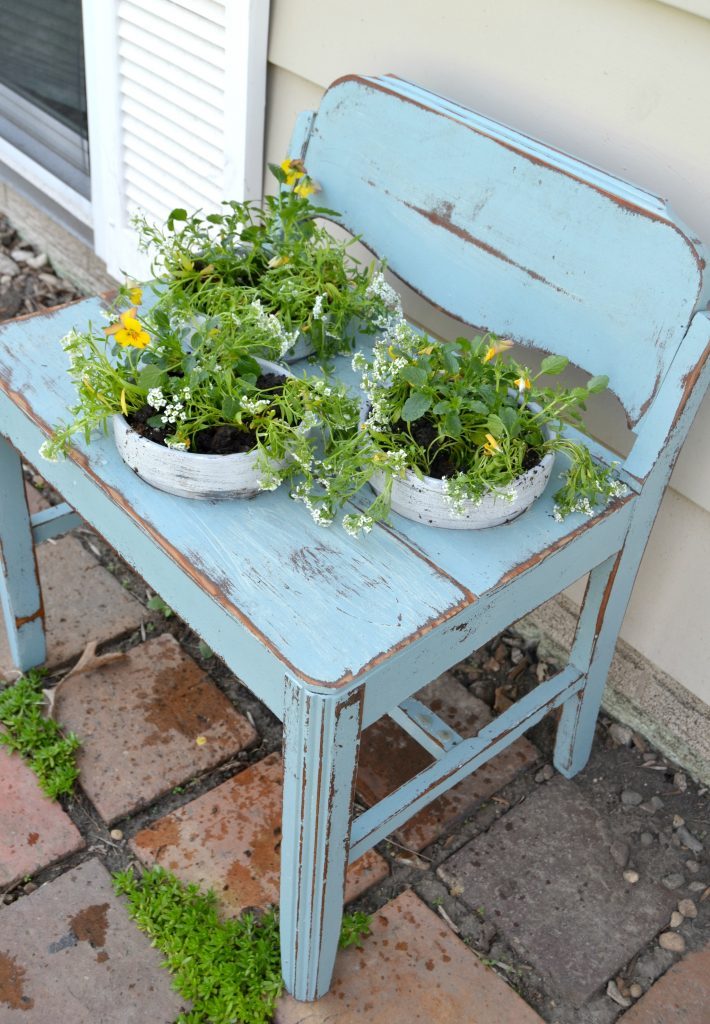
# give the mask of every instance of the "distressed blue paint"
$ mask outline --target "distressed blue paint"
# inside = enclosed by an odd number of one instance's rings
[[[492,121],[393,78],[342,78],[324,96],[304,154],[309,173],[324,187],[318,202],[340,212],[342,223],[384,257],[398,275],[444,309],[468,323],[568,356],[591,373],[607,373],[632,422],[642,414],[645,402],[655,393],[694,310],[710,296],[702,287],[701,248],[685,235],[661,200]]]
[[[82,519],[66,502],[43,510],[31,516],[31,527],[33,541],[35,545],[62,535],[72,530],[81,524]]]
[[[286,987],[301,999],[311,1000],[327,993],[338,946],[350,835],[350,825],[361,723],[362,690],[355,691],[346,699],[309,693],[297,682],[287,678],[284,714],[284,785],[282,837],[280,923],[282,966]]]
[[[7,631],[10,652],[15,668],[25,670],[43,663],[46,654],[44,634],[43,611],[36,560],[34,553],[30,523],[30,517],[25,494],[20,454],[0,434],[0,600]]]
[[[566,354],[589,372],[609,373],[637,431],[637,440],[621,472],[632,493],[589,520],[577,516],[558,524],[551,515],[555,479],[537,505],[515,522],[489,531],[453,534],[397,518],[357,543],[336,527],[322,532],[282,493],[262,495],[252,502],[197,503],[152,490],[119,461],[110,438],[78,444],[67,462],[41,466],[48,480],[176,610],[284,722],[285,768],[281,910],[284,973],[289,991],[308,1000],[328,989],[341,918],[345,864],[513,741],[551,707],[563,705],[555,763],[569,777],[581,768],[588,756],[603,685],[634,577],[669,474],[710,377],[710,316],[693,312],[704,294],[697,245],[657,198],[408,84],[389,79],[342,81],[326,94],[319,114],[300,117],[290,155],[303,155],[331,205],[408,279],[442,306],[475,323]],[[461,740],[411,695],[521,616],[591,570],[590,583],[568,669],[529,694],[473,739]],[[0,327],[0,423],[3,435],[32,461],[48,431],[75,400],[58,339],[72,326],[101,321],[99,300]],[[0,537],[5,557],[5,615],[21,625],[11,636],[13,654],[25,668],[43,657],[31,534],[38,540],[75,522],[72,513],[26,514],[18,456],[4,441],[0,445]],[[389,713],[438,759],[412,781],[351,823],[352,788],[361,729]],[[592,442],[595,455],[608,463],[614,455]],[[348,360],[338,360],[338,372],[352,383]]]
[[[478,733],[475,737],[465,739],[441,755],[436,761],[354,820],[351,831],[350,860],[354,861],[373,845],[388,835],[429,803],[493,757],[535,724],[550,710],[571,699],[584,684],[584,678],[578,669],[570,665],[526,695]]]

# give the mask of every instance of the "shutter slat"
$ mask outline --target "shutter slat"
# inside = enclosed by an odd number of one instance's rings
[[[182,127],[198,140],[203,140],[212,146],[221,148],[223,144],[223,134],[220,129],[196,116],[188,114],[184,111],[177,108],[154,93],[149,92],[137,83],[124,79],[122,85],[122,90],[124,95],[133,99],[149,108],[167,123],[162,129],[163,133],[169,133],[168,125]]]
[[[131,23],[125,22],[119,22],[118,34],[119,38],[135,46],[150,55],[155,55],[174,67],[176,59],[176,48],[160,36],[146,32]],[[217,88],[223,88],[225,76],[222,61],[216,64],[210,60],[199,56],[197,52],[191,53],[179,50],[179,66],[197,78]]]
[[[146,174],[126,165],[124,171],[127,192],[130,184],[138,191],[151,197],[153,208],[161,211],[161,216],[163,220],[167,214],[176,205],[174,193],[162,187],[162,185],[151,180]],[[194,194],[185,189],[181,194],[179,205],[188,209],[199,209],[202,205],[203,197]]]
[[[219,63],[218,54],[224,52],[223,30],[207,21],[191,15],[183,9],[163,0],[142,0],[140,6],[128,0],[121,0],[118,10],[119,19],[134,24],[167,40],[183,50],[190,52],[198,51],[201,56],[211,51],[213,63]],[[164,13],[157,13],[161,7]]]
[[[139,175],[143,175],[166,194],[170,194],[184,205],[181,198],[191,194],[197,199],[199,197],[196,208],[211,207],[207,212],[216,212],[223,198],[221,182],[208,180],[191,174],[188,169],[163,155],[155,153],[150,163],[146,163],[140,153],[126,146],[124,158],[126,166]]]
[[[226,26],[226,11],[225,4],[216,0],[172,0],[176,5],[184,8],[206,19],[223,28]]]
[[[165,59],[127,40],[122,40],[119,45],[119,55],[122,67],[128,66],[146,69],[176,88],[187,91],[192,95],[203,99],[217,109],[221,111],[224,100],[224,87],[223,76],[218,86],[204,80],[204,70],[206,66],[202,63],[199,75],[193,74],[183,67],[177,68],[174,62],[174,53],[171,59]]]
[[[138,85],[154,96],[159,98],[177,110],[181,109],[215,127],[218,131],[222,131],[224,122],[224,113],[218,100],[214,103],[209,103],[206,97],[192,95],[187,89],[183,89],[155,73],[151,68],[147,68],[122,60],[120,64],[121,77],[133,86]]]
[[[126,146],[137,152],[144,151],[148,148],[163,155],[167,159],[181,163],[193,174],[216,182],[222,179],[224,162],[220,153],[210,150],[208,155],[206,144],[200,146],[199,152],[195,152],[194,146],[186,146],[174,137],[168,137],[146,123],[144,119],[138,119],[125,112],[123,123]]]
[[[211,142],[198,138],[183,125],[168,121],[141,102],[125,95],[122,102],[122,112],[124,117],[130,117],[132,122],[140,122],[148,136],[148,142],[153,145],[160,146],[167,131],[172,142],[181,147],[187,152],[193,153],[220,169],[224,163],[222,147],[223,138],[218,134]],[[151,136],[152,131],[160,137],[155,139]]]

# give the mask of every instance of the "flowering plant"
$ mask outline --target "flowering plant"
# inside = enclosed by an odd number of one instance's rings
[[[323,492],[308,493],[303,482],[295,493],[324,521],[330,520],[341,505],[378,472],[384,479],[384,488],[362,513],[346,515],[343,526],[355,535],[389,514],[393,480],[410,472],[443,480],[446,499],[455,514],[462,515],[464,500],[479,502],[489,492],[514,501],[516,478],[539,463],[549,451],[563,452],[569,464],[562,474],[563,484],[555,496],[555,517],[560,519],[574,511],[594,515],[594,507],[626,492],[626,487],[615,478],[612,468],[595,464],[587,447],[563,433],[565,420],[579,426],[587,397],[605,389],[609,380],[604,376],[593,377],[583,387],[552,386],[547,379],[561,373],[568,363],[567,357],[552,355],[544,359],[537,374],[513,359],[501,357],[512,344],[492,336],[444,342],[427,337],[400,318],[375,342],[371,359],[359,351],[352,359],[368,404],[368,413],[357,435],[347,433],[327,453],[322,463],[309,476],[328,482]]]
[[[107,313],[109,325],[102,330],[73,331],[63,340],[78,395],[70,423],[56,427],[53,437],[41,447],[42,456],[55,460],[67,451],[74,433],[83,432],[87,440],[115,414],[121,412],[134,429],[150,440],[174,449],[216,454],[258,450],[261,489],[272,489],[304,470],[309,487],[315,486],[308,469],[317,463],[315,453],[320,441],[318,427],[326,445],[338,443],[343,434],[357,431],[358,403],[347,396],[344,386],[313,376],[283,376],[264,370],[254,358],[269,330],[255,317],[248,347],[243,338],[237,343],[220,328],[218,318],[208,318],[196,327],[175,329],[166,310],[158,305],[141,314],[142,290],[124,287]]]
[[[310,198],[318,189],[300,160],[292,159],[269,167],[281,186],[278,195],[265,197],[263,206],[250,202],[225,202],[225,211],[204,215],[176,208],[168,217],[164,230],[151,225],[142,217],[135,218],[143,249],[152,254],[152,273],[166,288],[161,303],[169,311],[174,324],[185,324],[205,316],[219,318],[222,330],[236,339],[243,335],[253,311],[261,312],[264,324],[270,325],[273,335],[265,350],[272,358],[286,355],[303,335],[321,361],[351,349],[357,333],[374,333],[386,324],[394,296],[375,263],[363,269],[349,251],[353,241],[337,241],[326,229],[315,224],[319,216],[338,216],[334,211],[313,205]]]

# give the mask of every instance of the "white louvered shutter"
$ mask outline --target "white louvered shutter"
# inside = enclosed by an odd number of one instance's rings
[[[144,213],[151,221],[162,222],[173,207],[217,211],[223,199],[258,198],[261,194],[268,10],[269,0],[83,0],[95,249],[115,277],[145,278],[149,272],[146,257],[139,253],[130,221],[135,213]]]

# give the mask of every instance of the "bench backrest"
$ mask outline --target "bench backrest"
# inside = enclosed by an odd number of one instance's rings
[[[316,201],[341,213],[340,222],[384,258],[398,276],[441,308],[469,324],[528,345],[563,354],[591,374],[607,374],[632,426],[641,418],[655,396],[696,309],[706,301],[703,248],[656,197],[447,100],[398,79],[351,76],[331,85],[316,115],[301,115],[290,156],[303,156],[309,173],[323,188]]]

